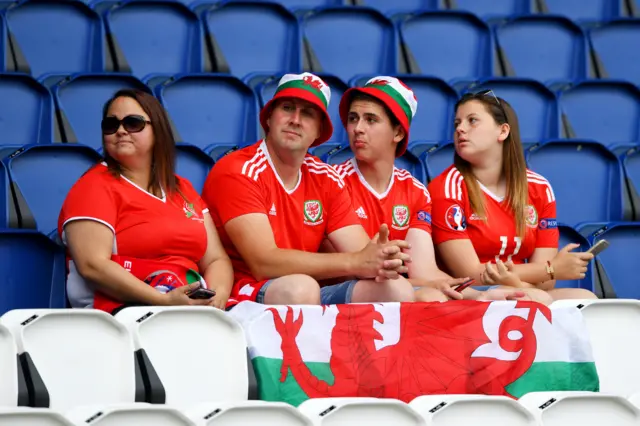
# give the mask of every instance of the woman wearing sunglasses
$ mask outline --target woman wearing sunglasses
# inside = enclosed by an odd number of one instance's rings
[[[154,96],[135,90],[121,90],[104,105],[102,124],[104,161],[87,171],[70,190],[60,213],[58,231],[68,253],[67,294],[72,307],[92,307],[114,313],[129,305],[208,305],[223,308],[227,301],[232,283],[232,269],[230,261],[222,247],[207,208],[189,181],[178,176],[174,173],[175,145],[166,113]]]
[[[560,299],[577,298],[595,298],[594,293],[581,289],[554,289],[555,280],[571,280],[584,278],[592,254],[570,252],[578,246],[571,244],[558,251],[559,233],[557,226],[555,197],[552,187],[545,178],[527,169],[520,137],[517,116],[509,104],[489,91],[476,94],[466,94],[456,103],[454,125],[455,163],[429,184],[433,205],[433,234],[439,259],[448,272],[455,277],[473,277],[479,286],[504,286],[508,288],[518,287],[540,302],[547,303]]]

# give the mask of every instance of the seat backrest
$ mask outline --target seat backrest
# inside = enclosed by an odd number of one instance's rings
[[[3,162],[0,161],[0,229],[7,228],[9,225],[9,206],[11,205],[9,197],[11,197],[11,191],[9,185],[9,177]]]
[[[558,248],[560,249],[570,243],[579,244],[581,245],[572,251],[576,252],[582,252],[586,251],[590,248],[590,244],[586,238],[573,228],[567,225],[560,224],[558,225],[559,233],[559,241]],[[555,288],[584,288],[591,291],[595,290],[594,288],[592,274],[592,263],[589,263],[585,278],[581,280],[556,280]]]
[[[49,397],[49,407],[61,411],[80,405],[129,403],[135,400],[135,373],[134,350],[132,339],[127,329],[109,314],[103,311],[90,309],[59,309],[57,310],[12,310],[1,317],[1,322],[11,330],[17,342],[19,352],[28,354],[37,372],[29,372],[39,376],[46,387]]]
[[[638,253],[640,253],[640,226],[637,224],[620,224],[615,226],[609,226],[604,233],[598,236],[598,239],[606,239],[610,244],[609,248],[600,253],[598,257],[613,288],[618,298],[625,298],[640,299],[640,287],[637,286],[638,276],[637,263],[638,265]]]
[[[392,2],[385,0],[363,0],[359,3],[365,6],[374,8],[385,14],[389,14],[400,11],[405,12],[419,10],[437,9],[438,4],[438,0],[396,0]]]
[[[627,82],[619,82],[594,80],[577,84],[558,95],[561,116],[569,125],[574,134],[570,137],[593,139],[605,144],[632,142],[640,140],[640,89]]]
[[[299,410],[317,425],[338,425],[358,423],[374,426],[392,425],[399,426],[421,426],[426,425],[425,420],[407,404],[397,400],[380,398],[363,398],[348,397],[344,398],[326,398],[308,399],[298,406]]]
[[[252,72],[280,73],[285,72],[300,72],[302,67],[300,27],[294,14],[282,5],[250,1],[235,1],[210,10],[206,14],[204,20],[208,33],[213,35],[222,55],[229,66],[231,73],[241,78]]]
[[[621,6],[624,0],[544,0],[548,13],[552,14],[565,16],[574,21],[583,22],[594,22],[607,21],[613,18],[620,16]]]
[[[33,76],[38,77],[46,73],[66,73],[102,71],[105,65],[106,48],[103,25],[97,13],[81,2],[38,0],[35,1],[21,2],[5,11],[8,29],[13,36],[13,40],[23,55]]]
[[[173,74],[203,71],[203,31],[196,15],[186,5],[165,0],[137,2],[133,0],[119,4],[108,10],[105,15],[105,22],[112,41],[118,46],[122,53],[116,57],[119,71],[124,71],[121,63],[126,62],[135,76],[141,78],[152,73]]]
[[[302,25],[303,35],[308,42],[308,52],[317,59],[319,69],[312,69],[313,72],[321,72],[333,74],[344,81],[347,81],[356,74],[391,75],[396,74],[399,60],[397,42],[394,28],[391,21],[375,9],[363,8],[333,8],[319,9],[304,16]]]
[[[473,92],[492,89],[495,95],[506,100],[512,107],[517,115],[521,140],[525,143],[538,143],[546,139],[559,137],[558,122],[558,109],[556,96],[548,88],[541,83],[534,80],[514,78],[498,78],[481,81],[479,85],[473,87]]]
[[[515,18],[495,28],[498,46],[503,50],[505,60],[513,71],[513,76],[533,79],[543,82],[554,80],[567,80],[582,79],[587,76],[588,64],[588,59],[586,47],[586,39],[581,29],[574,23],[567,18],[536,15]]]
[[[331,100],[328,107],[329,114],[334,128],[334,131],[329,141],[334,142],[343,142],[348,140],[345,130],[340,118],[339,109],[340,100],[349,86],[339,78],[335,76],[326,74],[318,73],[318,76],[331,88]],[[279,82],[281,75],[275,75],[257,86],[256,90],[259,95],[261,105],[264,106],[267,102],[273,98]]]
[[[635,20],[626,20],[614,21],[592,29],[589,34],[591,45],[600,62],[598,65],[605,74],[605,77],[630,81],[640,87],[640,49],[629,49],[624,46],[629,46],[640,45],[640,20]]]
[[[10,178],[14,186],[14,190],[24,199],[24,203],[18,202],[19,214],[24,217],[27,213],[33,216],[38,230],[48,235],[56,229],[59,213],[63,203],[70,189],[83,174],[100,160],[99,154],[94,150],[86,146],[66,144],[32,146],[10,157],[7,164]]]
[[[7,45],[7,41],[6,24],[5,20],[4,15],[0,14],[0,74],[6,71],[7,64],[6,63],[6,58],[5,53]],[[0,11],[2,8],[0,5]],[[12,69],[8,71],[13,71],[13,69]]]
[[[240,425],[280,426],[313,426],[312,420],[303,415],[293,406],[289,404],[280,402],[256,401],[236,401],[228,403],[207,402],[190,407],[186,412],[191,419],[196,422],[201,422],[203,426],[214,426],[219,425],[223,426]],[[216,412],[215,417],[209,414]]]
[[[449,142],[445,142],[431,147],[422,154],[422,160],[424,165],[425,165],[429,180],[432,180],[446,170],[449,166],[453,165],[455,149],[453,143]]]
[[[0,145],[11,145],[18,146],[37,143],[42,144],[52,142],[54,117],[53,108],[53,103],[50,93],[39,83],[27,75],[15,74],[2,74],[0,78]]]
[[[476,16],[470,13],[457,11],[433,11],[414,15],[401,23],[399,27],[402,40],[410,53],[411,57],[419,69],[410,72],[437,77],[447,81],[457,78],[474,79],[493,75],[493,66],[494,54],[489,27]]]
[[[197,147],[192,145],[184,144],[178,144],[176,147],[176,174],[189,180],[197,192],[201,194],[205,182],[209,172],[213,166],[215,160]]]
[[[44,235],[35,231],[6,229],[0,231],[0,275],[2,279],[2,296],[0,300],[0,315],[12,309],[61,308],[66,307],[65,284],[65,255],[63,249]]]
[[[20,367],[18,361],[18,352],[16,344],[12,335],[6,327],[0,324],[0,407],[15,407],[18,402],[18,370]],[[0,414],[0,425],[2,422],[2,417]]]
[[[101,126],[103,105],[120,89],[137,89],[151,92],[143,83],[131,75],[117,74],[79,74],[71,77],[52,87],[52,92],[63,117],[68,123],[72,130],[75,140],[67,140],[71,142],[78,142],[91,147],[97,150],[102,148],[102,139]]]
[[[4,425],[19,426],[74,426],[74,424],[65,416],[55,410],[39,408],[23,407],[7,408],[9,407],[0,407],[0,424]]]
[[[103,404],[87,407],[77,407],[66,413],[66,417],[73,421],[77,425],[83,425],[87,423],[87,419],[97,419],[96,424],[102,426],[119,426],[124,425],[147,426],[196,426],[196,423],[189,419],[186,414],[176,407],[171,407],[155,404],[130,403],[113,405]]]
[[[509,16],[514,15],[526,14],[530,12],[530,6],[528,0],[456,0],[455,2],[457,9],[467,11],[475,14],[481,17]]]
[[[640,145],[634,150],[624,156],[623,163],[627,179],[630,187],[632,199],[635,209],[635,220],[640,220]]]
[[[622,219],[622,179],[620,162],[616,156],[598,143],[574,141],[559,141],[545,144],[529,151],[528,162],[530,169],[546,178],[552,186],[557,204],[557,221],[574,226],[582,222],[608,222]],[[569,168],[570,164],[579,164],[579,167]]]
[[[254,92],[240,80],[232,76],[185,75],[169,81],[159,89],[159,96],[175,125],[183,141],[197,146],[203,149],[211,144],[228,142],[237,143],[241,141],[256,141],[258,137],[258,124],[257,99]]]
[[[245,400],[248,398],[248,368],[245,336],[240,324],[223,312],[215,309],[191,306],[187,307],[135,307],[123,309],[116,314],[116,319],[126,326],[131,331],[137,349],[144,349],[160,380],[164,387],[167,404],[178,406],[193,405],[201,402]],[[188,373],[176,368],[176,361],[190,359],[196,356],[193,369]]]

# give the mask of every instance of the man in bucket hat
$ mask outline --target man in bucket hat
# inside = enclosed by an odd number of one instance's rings
[[[267,304],[333,304],[355,302],[409,301],[414,298],[411,284],[399,275],[406,272],[410,257],[401,251],[409,247],[405,241],[388,241],[388,227],[383,226],[374,240],[370,240],[354,211],[349,193],[344,183],[333,168],[307,153],[308,149],[329,140],[333,129],[327,110],[331,95],[329,86],[318,77],[309,73],[283,75],[273,98],[260,112],[260,121],[266,135],[265,139],[224,157],[214,166],[207,179],[203,192],[203,199],[209,207],[223,244],[233,262],[235,281],[228,307],[244,300]],[[317,253],[321,243],[326,237],[340,253]],[[351,277],[337,284],[321,288],[317,281],[334,279],[339,277]]]

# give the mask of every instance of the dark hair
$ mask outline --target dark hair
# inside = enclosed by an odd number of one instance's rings
[[[175,142],[166,111],[157,99],[151,95],[143,91],[135,89],[124,89],[118,91],[113,97],[106,102],[103,108],[103,119],[106,118],[110,107],[117,98],[126,97],[133,99],[137,102],[149,117],[154,137],[154,145],[152,149],[151,176],[148,189],[154,193],[159,193],[163,190],[169,195],[179,191],[175,174]],[[103,136],[103,143],[104,159],[109,169],[116,177],[120,177],[122,172],[120,164],[107,153]]]
[[[509,103],[503,99],[496,97],[490,90],[478,93],[466,94],[455,104],[455,112],[462,105],[471,101],[480,101],[498,125],[506,124],[510,126],[509,134],[503,143],[503,158],[502,173],[506,178],[506,200],[515,217],[516,231],[519,236],[524,237],[525,229],[525,209],[528,202],[528,189],[526,163],[520,136],[517,115]],[[455,152],[454,159],[454,164],[463,176],[468,190],[471,208],[480,218],[486,218],[486,212],[480,188],[476,179],[473,175],[470,164]]]
[[[383,108],[393,127],[399,126],[400,122],[388,107],[381,101],[375,97],[365,93],[357,91],[351,95],[349,101],[349,109],[352,103],[356,101],[366,101],[375,103],[379,105]]]

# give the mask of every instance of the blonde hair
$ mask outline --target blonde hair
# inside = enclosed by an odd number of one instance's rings
[[[503,99],[499,98],[488,92],[481,92],[474,94],[465,94],[457,103],[455,107],[456,112],[460,106],[471,101],[477,101],[482,103],[487,111],[499,125],[507,123],[510,127],[509,134],[503,143],[503,162],[501,174],[506,177],[506,195],[505,200],[515,218],[516,230],[517,235],[524,239],[526,227],[526,208],[528,204],[528,189],[526,165],[519,129],[517,116],[510,104]],[[477,179],[473,173],[471,164],[455,153],[454,158],[454,165],[462,175],[465,181],[472,211],[480,217],[486,219],[486,210],[483,195]]]

